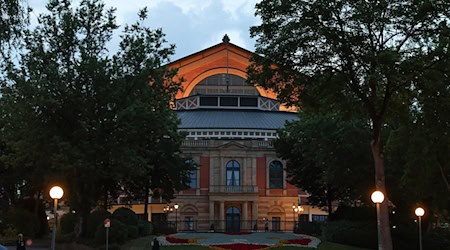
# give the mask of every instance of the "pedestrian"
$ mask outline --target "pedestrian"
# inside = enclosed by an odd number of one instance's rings
[[[18,233],[18,238],[16,242],[17,250],[26,250],[26,246],[23,236],[24,235],[20,233],[19,235]]]
[[[159,242],[156,237],[155,237],[153,241],[153,243],[152,250],[160,250],[160,246]]]
[[[266,218],[265,217],[264,226],[265,232],[268,232],[269,230],[269,220]]]

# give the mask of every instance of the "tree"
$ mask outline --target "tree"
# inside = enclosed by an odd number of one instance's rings
[[[341,120],[336,114],[317,114],[305,112],[300,112],[301,120],[286,124],[285,128],[280,131],[280,138],[274,144],[277,152],[283,159],[287,160],[287,171],[290,182],[311,194],[308,200],[310,204],[321,207],[327,207],[330,215],[332,211],[332,202],[338,201],[342,204],[352,204],[354,200],[366,200],[365,196],[369,189],[366,179],[372,174],[370,170],[369,147],[366,143],[369,137],[366,123],[356,120]]]
[[[146,180],[156,178],[157,174],[167,173],[172,181],[160,188],[180,188],[182,176],[169,170],[166,163],[155,167],[163,143],[172,143],[172,149],[164,151],[166,155],[163,162],[177,157],[182,136],[177,132],[178,118],[169,107],[170,101],[179,88],[179,83],[172,80],[177,70],[169,70],[164,66],[174,52],[174,45],[167,45],[161,29],[153,30],[142,25],[148,13],[144,8],[139,14],[139,20],[134,24],[125,26],[118,52],[110,56],[108,50],[108,43],[118,27],[115,23],[114,9],[105,10],[103,2],[96,0],[83,0],[78,8],[73,9],[69,0],[53,0],[46,5],[49,13],[39,16],[39,25],[26,33],[24,50],[16,68],[9,68],[7,79],[3,86],[0,100],[2,135],[11,151],[5,158],[5,162],[11,166],[10,172],[22,172],[16,181],[28,184],[35,183],[33,190],[43,190],[57,178],[65,185],[70,206],[81,215],[81,234],[85,235],[88,215],[92,207],[96,206],[102,197],[107,207],[107,198],[121,192],[129,178],[135,178],[139,172]],[[129,192],[138,193],[148,186],[137,185]],[[177,165],[180,170],[185,165]]]
[[[21,0],[0,0],[0,6],[2,6],[0,9],[0,58],[4,56],[3,49],[7,49],[11,45],[19,38],[25,25],[27,21],[27,16],[26,12],[21,4]]]
[[[305,105],[311,104],[314,100],[323,99],[322,104],[344,111],[363,112],[370,120],[372,136],[371,147],[375,171],[375,187],[385,193],[387,200],[381,204],[381,236],[383,249],[392,249],[392,242],[390,234],[387,201],[389,197],[385,185],[382,132],[386,119],[397,106],[409,104],[398,102],[401,96],[410,91],[420,82],[424,82],[423,75],[448,63],[448,28],[450,3],[446,1],[411,0],[379,1],[356,1],[340,0],[294,1],[290,0],[272,1],[266,0],[256,5],[256,14],[262,18],[262,24],[251,28],[251,37],[257,37],[256,53],[265,57],[255,57],[255,63],[250,70],[250,82],[274,89],[283,101],[290,104]],[[358,100],[354,105],[348,105],[348,100]],[[280,67],[273,67],[273,62]]]

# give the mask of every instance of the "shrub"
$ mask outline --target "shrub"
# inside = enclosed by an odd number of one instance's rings
[[[96,233],[97,228],[101,225],[103,226],[104,222],[105,219],[112,216],[111,215],[108,211],[102,210],[98,209],[100,210],[95,210],[89,215],[87,225],[87,237],[90,238],[94,238]]]
[[[321,235],[321,227],[323,223],[315,222],[300,222],[298,228],[296,229],[296,233],[298,233],[310,235]]]
[[[369,248],[376,248],[377,244],[377,227],[375,221],[344,221],[330,221],[324,224],[322,231],[323,236],[325,237],[327,241],[349,245],[353,246]]]
[[[73,213],[68,213],[63,215],[62,214],[60,221],[59,230],[59,232],[60,230],[62,235],[71,233],[75,231],[75,226],[77,222],[77,215]]]
[[[127,225],[128,233],[128,239],[134,239],[138,237],[139,233],[138,228],[137,226],[133,226],[129,225],[128,227]]]
[[[109,243],[113,244],[115,243],[120,244],[124,243],[127,239],[128,235],[128,231],[127,226],[118,220],[114,219],[111,220],[111,225],[109,229]],[[106,230],[103,224],[103,223],[99,225],[98,226],[95,235],[95,242],[97,245],[101,245],[105,244],[106,240]]]
[[[2,231],[0,235],[0,244],[5,244],[5,245],[9,244],[13,244],[17,238],[18,233],[19,233],[17,229],[12,225],[8,225],[5,229],[2,229]]]
[[[37,217],[32,213],[24,209],[15,207],[17,208],[9,208],[9,209],[5,217],[5,225],[12,225],[18,232],[23,233],[27,237],[35,237],[39,230],[39,221]]]
[[[147,221],[143,221],[142,220],[138,221],[138,233],[140,237],[151,235],[153,234],[153,228],[151,223]]]
[[[138,222],[138,218],[136,214],[131,209],[123,207],[121,207],[113,212],[113,218],[114,218],[120,221],[126,225],[130,225],[137,226]]]

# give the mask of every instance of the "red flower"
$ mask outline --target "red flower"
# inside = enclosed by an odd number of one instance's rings
[[[303,239],[289,239],[287,242],[287,244],[292,244],[307,245],[311,242],[311,239],[305,238],[301,238]]]
[[[189,240],[187,239],[183,239],[171,237],[166,237],[166,240],[171,243],[189,243]]]

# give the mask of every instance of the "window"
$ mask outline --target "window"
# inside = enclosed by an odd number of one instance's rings
[[[194,218],[191,216],[186,216],[185,219],[185,230],[190,231],[194,231]]]
[[[198,187],[197,184],[197,174],[198,176],[197,163],[193,160],[187,160],[186,163],[187,165],[188,163],[191,168],[191,169],[189,172],[189,182],[188,184],[189,188],[194,189],[195,189]]]
[[[283,189],[283,166],[281,162],[279,161],[272,161],[269,166],[269,188],[272,189]]]
[[[240,164],[236,161],[234,160],[230,160],[226,165],[226,185],[229,186],[239,186],[240,184]]]
[[[315,222],[323,222],[327,220],[327,215],[312,215],[312,221]]]

